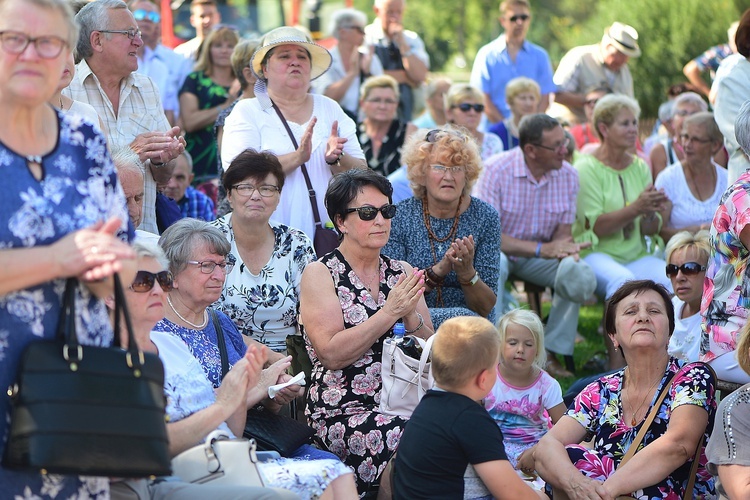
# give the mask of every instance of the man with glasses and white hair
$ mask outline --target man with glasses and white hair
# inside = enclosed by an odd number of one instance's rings
[[[526,36],[531,23],[531,13],[529,0],[505,0],[500,5],[500,14],[499,21],[505,32],[499,37],[480,49],[475,59],[471,75],[471,85],[482,90],[485,95],[484,103],[487,120],[492,124],[501,122],[511,114],[506,98],[505,91],[507,83],[517,77],[528,77],[540,85],[541,97],[537,107],[538,112],[544,112],[549,104],[549,94],[556,91],[550,57],[544,49],[526,40]]]
[[[580,305],[593,294],[596,287],[595,275],[589,266],[578,258],[579,251],[591,244],[573,242],[572,226],[576,213],[579,184],[577,171],[565,160],[568,140],[559,122],[545,113],[525,116],[519,124],[519,146],[485,160],[485,172],[475,188],[476,196],[492,205],[500,213],[502,232],[500,278],[498,282],[503,286],[509,275],[540,286],[553,287],[555,292],[545,331],[545,345],[548,357],[546,369],[553,377],[569,377],[573,375],[560,364],[554,354],[573,355]],[[500,300],[503,296],[502,288],[497,295]],[[495,309],[502,310],[502,304],[498,304]]]
[[[627,63],[630,58],[638,58],[641,53],[638,42],[639,37],[637,31],[631,26],[616,22],[606,29],[599,44],[575,47],[562,58],[554,76],[554,81],[558,88],[555,97],[555,102],[567,108],[571,116],[566,117],[577,123],[585,123],[584,103],[586,90],[595,86],[607,86],[615,93],[634,97],[633,80]]]
[[[172,173],[174,159],[184,150],[185,142],[181,136],[179,127],[171,127],[164,113],[158,89],[151,79],[136,72],[138,68],[137,52],[144,43],[133,15],[122,0],[96,0],[85,6],[75,17],[80,29],[80,33],[76,51],[83,60],[77,65],[75,78],[63,92],[72,99],[88,103],[95,108],[103,124],[109,147],[114,149],[129,146],[139,157],[144,175],[144,194],[143,217],[140,229],[158,234],[155,214],[156,182],[166,184]]]

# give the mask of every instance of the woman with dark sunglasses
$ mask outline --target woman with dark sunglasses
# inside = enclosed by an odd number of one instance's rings
[[[669,340],[668,351],[671,356],[687,362],[693,362],[698,361],[700,356],[701,322],[700,307],[707,264],[710,251],[709,233],[705,229],[694,233],[684,231],[678,232],[670,240],[665,249],[667,263],[666,270],[666,275],[670,278],[675,295],[672,299],[675,313],[675,329]]]
[[[456,84],[451,87],[445,97],[445,112],[448,123],[464,128],[480,147],[482,160],[505,150],[503,143],[497,135],[491,131],[487,133],[480,132],[478,129],[484,113],[484,95],[476,88],[466,84]]]
[[[477,144],[465,134],[450,128],[434,129],[426,134],[421,131],[408,141],[404,153],[408,176],[415,195],[399,203],[390,239],[383,252],[425,270],[425,298],[436,329],[446,319],[457,316],[477,315],[489,318],[496,301],[496,291],[499,276],[500,222],[498,212],[487,203],[471,196],[471,190],[481,171],[482,163]]]
[[[312,425],[330,450],[355,469],[360,493],[376,494],[380,474],[397,447],[406,418],[379,413],[382,384],[380,369],[384,340],[392,335],[395,322],[403,322],[407,334],[427,338],[433,334],[432,324],[424,298],[424,272],[413,269],[409,264],[384,256],[381,251],[389,239],[392,219],[396,212],[391,199],[392,189],[388,179],[370,170],[351,170],[333,176],[325,200],[328,213],[341,236],[341,243],[337,249],[307,266],[302,277],[300,303],[300,320],[313,366],[306,411]]]

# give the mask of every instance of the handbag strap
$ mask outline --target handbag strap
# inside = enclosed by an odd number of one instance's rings
[[[209,308],[209,312],[217,337],[217,344],[220,352],[222,373],[221,379],[222,381],[229,371],[228,354],[224,334],[217,314],[213,308]]]
[[[425,343],[419,362],[419,370],[418,372],[420,375],[418,379],[418,393],[420,400],[429,388],[430,387],[424,388],[421,374],[423,374],[428,362],[431,352],[432,346],[436,336],[434,334],[429,337]]]
[[[316,194],[311,182],[307,169],[306,164],[302,163],[300,167],[304,177],[310,198],[314,218],[315,226],[321,228],[323,227],[318,209]],[[295,149],[298,149],[298,144],[283,114],[276,104],[272,101],[273,108],[279,117],[286,130]]]

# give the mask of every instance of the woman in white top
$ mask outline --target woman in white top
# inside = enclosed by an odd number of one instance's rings
[[[240,101],[225,121],[221,155],[225,171],[238,154],[249,148],[259,151],[269,151],[277,155],[285,175],[285,186],[278,207],[270,219],[303,230],[312,240],[315,227],[308,189],[300,165],[305,164],[313,188],[316,192],[318,211],[322,219],[327,219],[323,200],[331,174],[355,168],[365,168],[364,156],[356,138],[355,124],[342,110],[338,103],[324,96],[308,93],[310,82],[324,73],[331,65],[331,57],[326,49],[314,43],[302,31],[289,27],[281,27],[267,33],[251,60],[251,66],[258,79],[255,89],[255,98]],[[283,115],[296,142],[295,146],[279,114]]]
[[[67,56],[61,78],[55,93],[48,101],[51,105],[58,109],[65,114],[76,114],[85,118],[92,123],[97,125],[103,130],[102,123],[95,109],[87,103],[76,101],[66,96],[62,95],[62,90],[68,86],[72,80],[75,74],[75,63],[73,54],[72,53]]]
[[[670,278],[675,295],[672,299],[675,318],[675,328],[668,345],[669,355],[687,362],[694,362],[699,360],[700,353],[701,323],[700,306],[706,269],[710,251],[709,232],[704,229],[696,233],[682,231],[675,234],[666,246],[666,274]]]
[[[362,12],[355,9],[343,9],[335,12],[332,16],[330,34],[339,42],[330,51],[332,62],[330,69],[313,84],[316,92],[324,95],[338,102],[343,109],[356,122],[359,106],[359,93],[361,85],[366,78],[383,74],[383,69],[381,61],[374,53],[374,46],[364,46],[364,28],[367,23],[367,16]]]
[[[657,176],[655,183],[656,189],[663,189],[669,200],[669,205],[667,209],[668,217],[664,222],[660,234],[666,243],[676,232],[685,231],[696,232],[710,227],[715,211],[728,184],[727,171],[713,160],[713,155],[723,147],[723,137],[711,112],[702,112],[690,116],[685,119],[679,132],[684,158],[668,167]]]

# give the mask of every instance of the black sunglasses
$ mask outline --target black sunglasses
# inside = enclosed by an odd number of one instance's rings
[[[381,213],[384,219],[390,219],[394,217],[396,212],[396,206],[392,204],[386,204],[379,208],[368,206],[346,209],[346,214],[350,213],[357,212],[360,219],[364,221],[369,221],[374,220],[379,212]]]
[[[156,281],[157,281],[164,292],[170,292],[173,288],[173,281],[172,274],[168,271],[162,271],[158,273],[153,273],[141,270],[137,272],[137,273],[130,287],[131,290],[138,293],[145,293],[151,291]]]
[[[483,111],[485,107],[483,104],[475,104],[463,103],[456,105],[452,106],[452,108],[457,108],[461,110],[463,112],[467,112],[472,109],[478,113],[484,112]]]
[[[677,276],[678,271],[682,271],[683,274],[687,276],[690,275],[695,275],[702,271],[706,271],[706,266],[701,265],[696,262],[688,262],[679,266],[672,264],[668,264],[666,267],[666,275],[671,278]]]
[[[523,21],[523,22],[527,21],[530,17],[529,15],[525,14],[521,14],[519,15],[515,15],[510,17],[509,20],[510,22],[515,23],[519,20]]]

